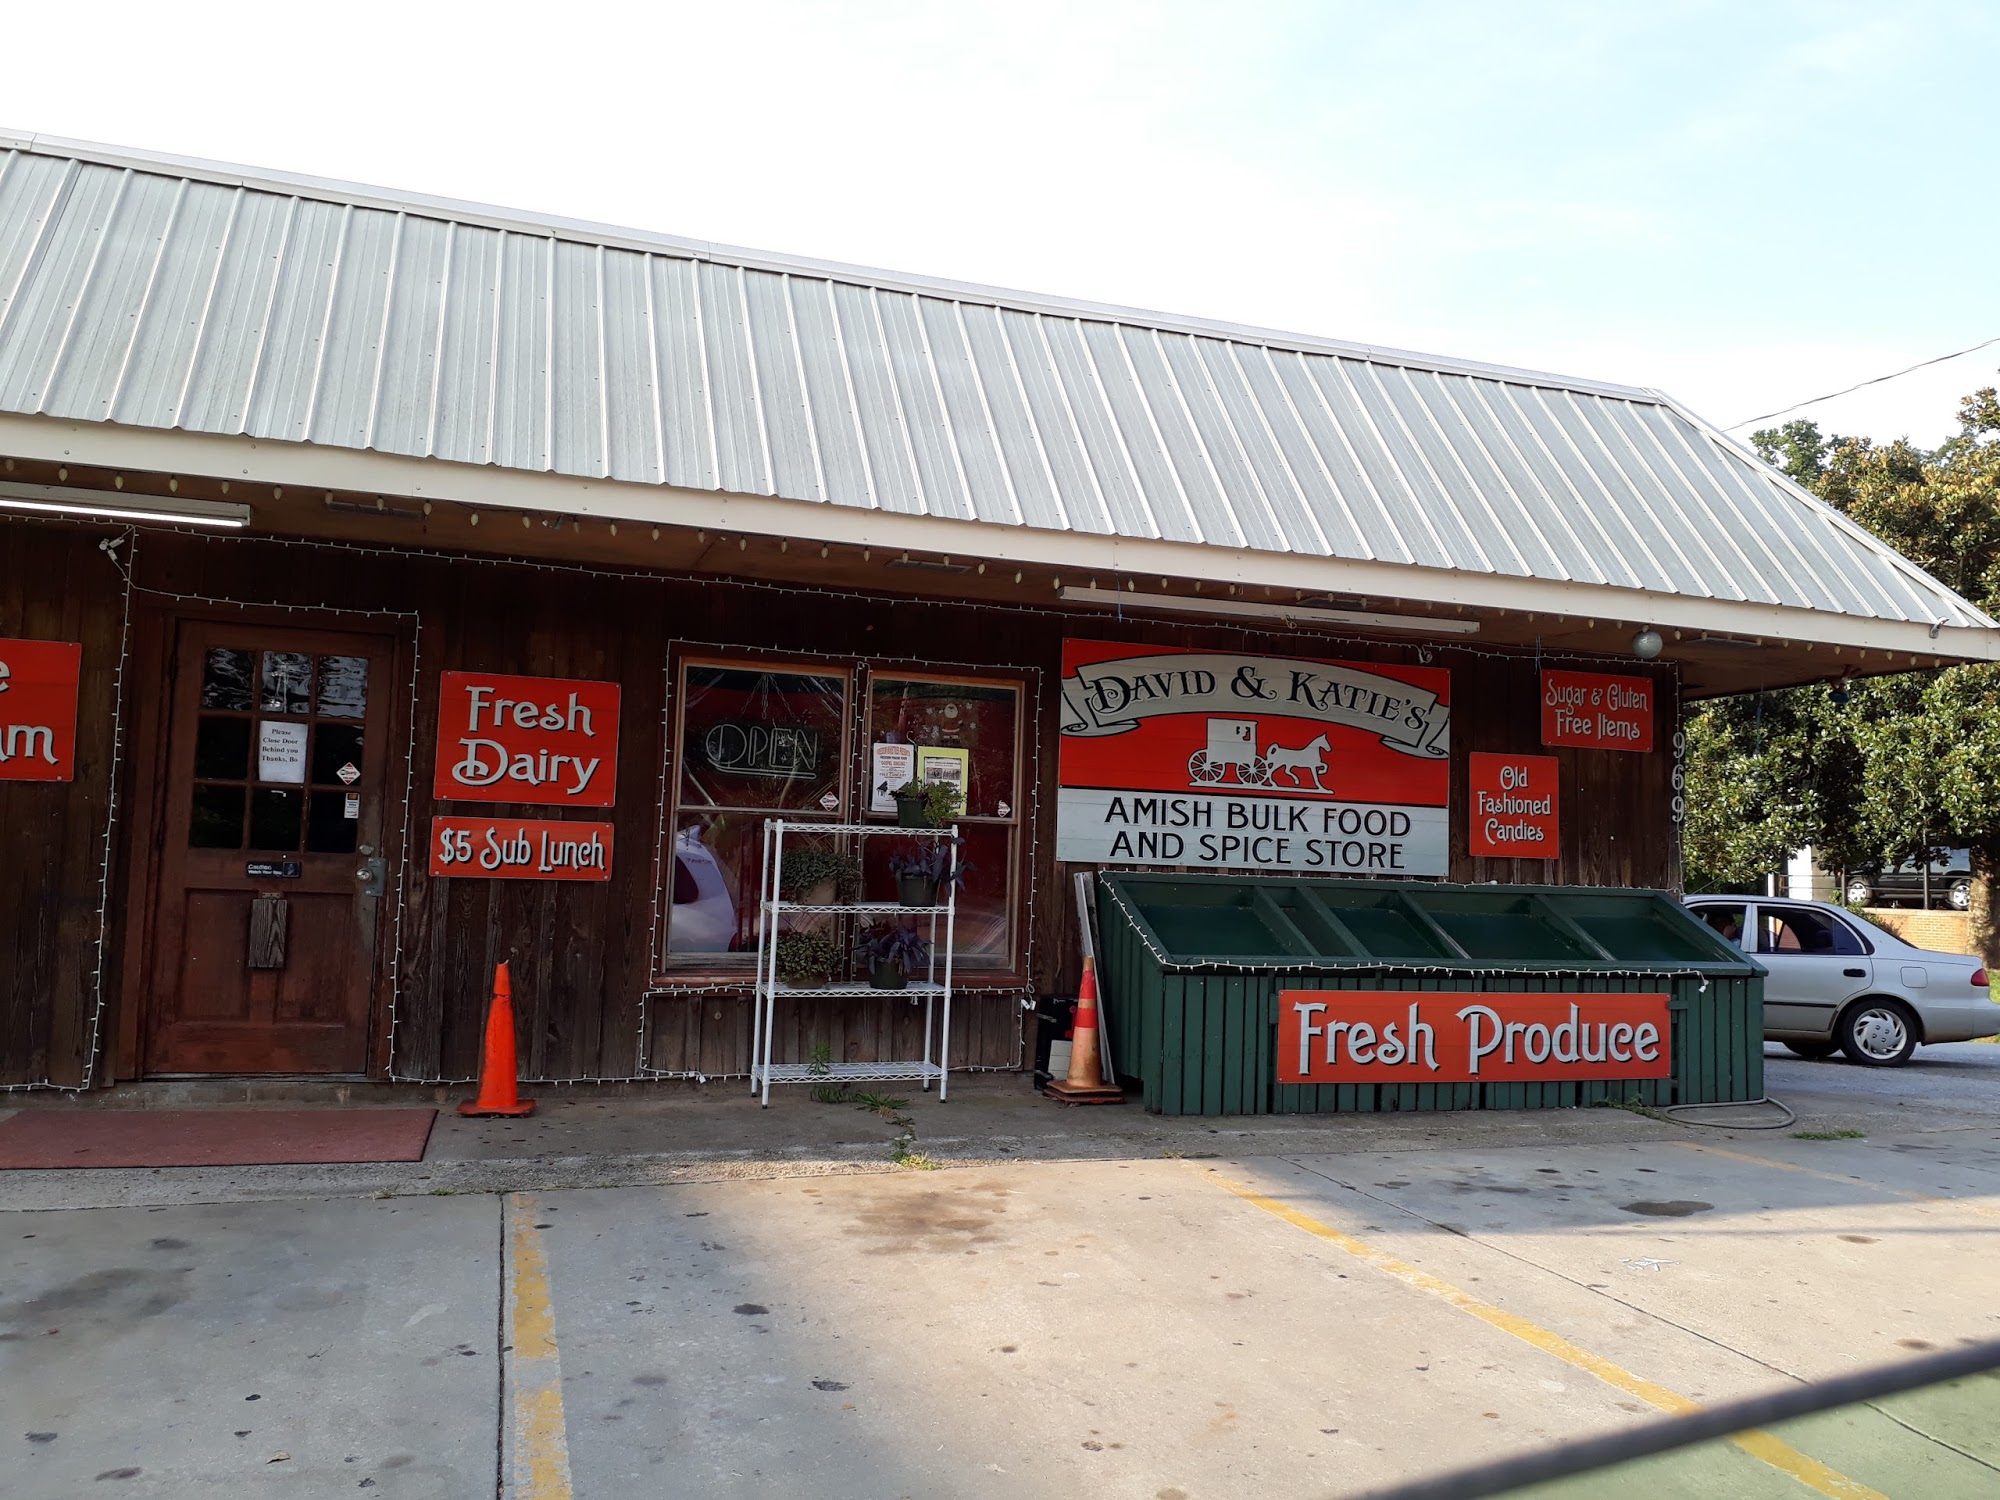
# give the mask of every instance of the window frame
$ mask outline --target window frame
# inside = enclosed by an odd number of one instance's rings
[[[674,845],[683,812],[680,797],[681,746],[688,695],[685,674],[688,666],[795,670],[807,675],[843,675],[847,692],[843,721],[841,809],[832,814],[802,814],[801,820],[893,826],[893,816],[868,812],[869,750],[875,682],[881,680],[1007,687],[1016,693],[1012,814],[1008,819],[990,815],[965,822],[1011,828],[1014,845],[1009,871],[1010,952],[1003,964],[956,969],[955,987],[964,993],[1022,993],[1032,984],[1034,945],[1034,879],[1039,831],[1041,668],[1022,664],[945,662],[786,650],[677,639],[669,641],[664,668],[663,748],[658,800],[648,994],[747,993],[755,984],[754,971],[736,963],[675,962],[669,952]]]
[[[860,779],[855,802],[855,821],[878,826],[893,825],[896,814],[871,812],[868,798],[876,682],[909,681],[968,687],[1006,687],[1015,693],[1016,705],[1012,759],[1013,777],[1010,815],[960,816],[960,824],[1009,828],[1011,847],[1007,874],[1008,956],[1000,965],[969,963],[966,955],[954,955],[955,977],[963,975],[965,988],[1020,988],[1028,984],[1032,961],[1030,888],[1033,884],[1034,786],[1027,783],[1039,772],[1031,722],[1038,722],[1039,675],[1031,668],[998,666],[987,670],[930,663],[905,666],[894,660],[869,660],[862,662],[864,691],[857,695],[855,768]]]

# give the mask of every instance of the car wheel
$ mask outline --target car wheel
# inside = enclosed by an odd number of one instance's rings
[[[1963,911],[1969,909],[1971,898],[1971,886],[1969,880],[1954,880],[1948,888],[1947,895],[1948,903],[1953,909]]]
[[[1858,1002],[1842,1014],[1837,1030],[1840,1048],[1850,1061],[1860,1065],[1877,1067],[1898,1066],[1906,1063],[1918,1045],[1918,1026],[1913,1012],[1899,1001],[1871,999]]]
[[[1823,1060],[1833,1055],[1839,1048],[1839,1043],[1831,1041],[1787,1041],[1782,1044],[1799,1057],[1809,1060]]]
[[[1850,905],[1863,906],[1868,904],[1873,893],[1869,881],[1858,879],[1851,879],[1845,887],[1845,898]]]

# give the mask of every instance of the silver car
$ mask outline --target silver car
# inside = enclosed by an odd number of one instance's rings
[[[2000,1034],[2000,1005],[1992,1001],[1986,971],[1980,959],[1916,948],[1882,928],[1830,903],[1775,898],[1719,896],[1687,898],[1687,906],[1710,926],[1765,965],[1764,1034],[1805,1058],[1825,1058],[1839,1050],[1856,1064],[1891,1067],[1907,1062],[1919,1044],[1966,1041]]]

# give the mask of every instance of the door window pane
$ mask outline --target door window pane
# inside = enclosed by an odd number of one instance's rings
[[[232,849],[241,848],[243,840],[245,788],[241,786],[217,786],[197,785],[193,790],[191,823],[189,833],[189,847]]]
[[[258,754],[257,780],[294,785],[301,784],[306,780],[308,731],[305,724],[287,720],[258,720],[257,730]]]
[[[355,785],[363,765],[363,737],[361,727],[354,725],[321,723],[314,726],[310,780],[317,785]],[[342,777],[341,772],[350,765],[353,771],[349,777]]]
[[[251,795],[249,848],[258,851],[295,852],[300,846],[304,807],[304,794],[296,790],[272,787],[258,787]]]
[[[317,712],[321,717],[359,719],[366,716],[369,660],[365,657],[328,655],[319,658]]]
[[[252,723],[247,719],[203,716],[198,724],[194,760],[194,773],[197,777],[242,780],[249,780],[250,732]]]
[[[341,791],[314,791],[310,793],[306,846],[307,852],[336,854],[354,853],[358,841],[360,794]],[[348,816],[351,796],[356,816]]]
[[[1858,939],[1844,925],[1821,913],[1802,908],[1760,909],[1758,952],[1763,953],[1789,953],[1855,955],[1862,952]]]
[[[200,707],[211,710],[248,712],[252,706],[251,679],[253,652],[229,648],[211,648],[205,655]]]
[[[265,711],[289,714],[307,714],[311,706],[312,658],[307,654],[268,651],[263,654],[262,684],[258,706]]]
[[[1739,948],[1744,947],[1744,926],[1746,907],[1741,904],[1729,905],[1705,905],[1697,910],[1696,915],[1721,936]]]

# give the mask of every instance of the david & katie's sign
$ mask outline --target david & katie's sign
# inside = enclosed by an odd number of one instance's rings
[[[1449,672],[1427,667],[1225,653],[1067,639],[1064,643],[1056,858],[1090,864],[1166,864],[1212,869],[1274,869],[1321,873],[1431,875],[1448,873]]]
[[[617,683],[448,671],[443,673],[433,794],[437,799],[554,806],[611,807],[615,800],[620,689]]]
[[[73,643],[38,640],[0,639],[0,780],[62,782],[73,781],[80,673],[81,645]]]
[[[1468,756],[1468,851],[1471,855],[1547,859],[1558,858],[1560,849],[1559,758],[1547,756],[1506,755],[1476,752]]]
[[[1281,1084],[1441,1084],[1662,1079],[1671,1075],[1671,1030],[1666,993],[1515,993],[1286,990],[1279,995],[1278,1080]]]
[[[1646,752],[1653,748],[1655,682],[1642,677],[1550,670],[1541,674],[1542,743],[1549,747],[1566,746]]]

